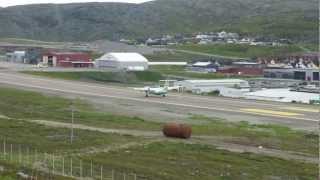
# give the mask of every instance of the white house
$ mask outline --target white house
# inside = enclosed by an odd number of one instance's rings
[[[95,61],[95,66],[98,68],[112,68],[120,70],[133,71],[143,71],[148,69],[148,61],[145,57],[140,54],[136,53],[107,53]]]

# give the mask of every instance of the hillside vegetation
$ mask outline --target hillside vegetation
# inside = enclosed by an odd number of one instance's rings
[[[60,5],[50,4],[19,6],[0,9],[0,37],[13,37],[55,41],[88,41],[100,39],[109,39],[113,40],[125,37],[130,38],[147,37],[151,35],[157,35],[175,33],[187,33],[224,30],[238,32],[244,34],[274,37],[280,38],[288,38],[302,42],[312,42],[316,43],[318,34],[318,2],[315,0],[241,0],[157,0],[140,4],[110,3],[96,3],[66,4]]]

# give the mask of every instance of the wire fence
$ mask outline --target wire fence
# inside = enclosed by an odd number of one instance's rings
[[[63,176],[78,179],[108,180],[148,180],[148,177],[140,176],[134,173],[121,172],[112,168],[97,164],[92,161],[88,160],[84,160],[79,157],[62,155],[57,153],[47,153],[38,151],[37,149],[28,147],[28,146],[6,142],[6,140],[2,140],[0,147],[1,149],[0,160],[6,162],[6,163],[15,165],[19,167],[19,172],[17,172],[17,175],[26,176],[31,179],[38,179],[38,177],[45,177],[45,179],[55,179],[54,176]]]

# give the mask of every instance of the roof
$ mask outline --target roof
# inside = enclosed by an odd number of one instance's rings
[[[138,53],[107,53],[103,55],[103,56],[96,60],[109,60],[125,62],[148,62],[148,61],[145,57]]]
[[[208,66],[213,63],[210,62],[197,62],[192,65],[194,66]]]
[[[239,62],[233,62],[233,64],[238,65],[258,65],[258,63],[253,62],[241,61]]]
[[[77,52],[57,52],[51,51],[43,54],[46,55],[87,55],[87,53]]]
[[[247,81],[239,79],[220,79],[216,80],[186,80],[183,82],[196,83],[234,83],[247,82]]]
[[[309,103],[310,99],[311,100],[319,99],[319,94],[315,93],[298,92],[294,91],[290,91],[290,89],[264,89],[266,90],[262,90],[254,92],[246,93],[245,96],[246,98],[255,99],[274,100],[274,101],[289,102],[296,101],[298,102]]]

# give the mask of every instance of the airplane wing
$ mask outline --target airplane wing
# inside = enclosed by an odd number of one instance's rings
[[[149,90],[149,87],[145,87],[141,88],[132,88],[137,91],[141,91],[144,92]]]

